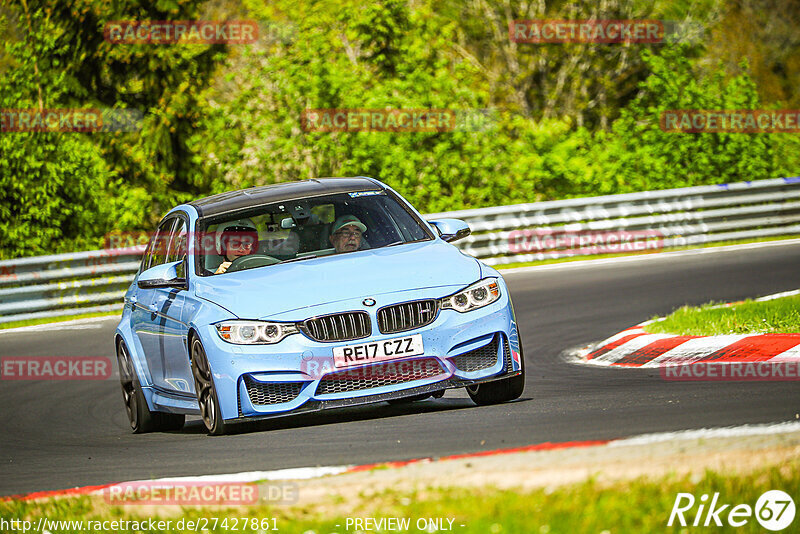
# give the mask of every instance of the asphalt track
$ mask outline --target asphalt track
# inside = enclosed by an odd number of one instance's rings
[[[233,436],[207,437],[198,418],[191,418],[181,431],[143,435],[130,434],[117,380],[91,381],[0,381],[0,496],[128,480],[327,465],[357,464],[464,453],[547,442],[617,438],[651,432],[794,420],[800,409],[800,385],[795,382],[666,382],[653,370],[594,368],[565,363],[559,356],[564,349],[604,338],[656,314],[666,314],[680,305],[753,297],[800,287],[800,246],[797,242],[754,249],[670,256],[588,266],[567,265],[505,275],[510,286],[524,344],[527,373],[526,389],[520,401],[492,407],[475,407],[462,390],[450,391],[443,398],[403,406],[375,405],[259,424]],[[116,320],[108,320],[83,328],[0,333],[0,356],[113,355],[112,335]]]

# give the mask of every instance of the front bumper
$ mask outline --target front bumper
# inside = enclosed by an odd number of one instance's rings
[[[432,323],[414,330],[393,334],[379,334],[375,315],[376,307],[369,310],[374,335],[356,341],[336,343],[314,341],[302,334],[291,335],[275,345],[246,346],[229,344],[220,339],[211,325],[201,333],[212,370],[223,417],[226,421],[249,420],[377,402],[504,378],[520,373],[522,364],[515,321],[506,286],[502,283],[502,298],[484,308],[463,313],[452,310],[440,310]],[[424,354],[417,356],[339,369],[333,365],[333,347],[384,340],[420,334],[423,340]],[[353,309],[361,303],[343,303],[342,309]],[[421,299],[431,297],[429,290],[414,296]]]

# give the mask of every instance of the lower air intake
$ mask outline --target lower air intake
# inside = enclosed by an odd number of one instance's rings
[[[360,368],[340,371],[328,374],[319,383],[316,394],[320,395],[358,391],[390,385],[394,385],[434,377],[445,372],[436,358],[424,358],[420,359],[382,363]]]
[[[246,387],[250,400],[253,405],[267,405],[278,404],[292,401],[298,396],[304,383],[298,382],[262,383],[246,377],[245,382]]]
[[[497,364],[498,359],[497,355],[499,335],[495,335],[492,341],[482,347],[454,357],[451,360],[456,367],[461,371],[468,372],[476,371],[489,368]],[[507,350],[507,342],[504,346],[504,357]]]

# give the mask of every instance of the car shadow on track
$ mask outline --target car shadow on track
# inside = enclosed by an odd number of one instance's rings
[[[383,419],[393,417],[431,413],[448,412],[470,409],[493,408],[492,406],[486,407],[480,407],[474,404],[470,399],[466,398],[451,398],[431,399],[403,404],[378,403],[354,407],[332,409],[321,412],[306,413],[233,425],[228,434],[244,434],[274,430],[280,430],[361,421]],[[199,419],[187,420],[185,425],[181,430],[169,433],[181,434],[206,434],[206,429]],[[531,400],[532,398],[524,397],[504,404],[514,404]]]

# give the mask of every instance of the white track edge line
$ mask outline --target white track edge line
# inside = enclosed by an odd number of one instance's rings
[[[226,474],[190,476],[184,477],[171,477],[148,480],[140,480],[114,483],[109,487],[116,487],[126,485],[148,484],[152,485],[165,484],[205,482],[210,483],[246,483],[262,481],[305,480],[340,474],[349,470],[352,466],[321,466],[317,467],[308,467],[284,469],[268,471],[257,471]],[[109,488],[103,488],[92,493],[101,494],[107,492]]]
[[[709,438],[722,438],[780,434],[800,431],[800,421],[789,421],[780,423],[760,424],[748,424],[728,427],[708,428],[646,434],[611,441],[607,446],[612,447],[636,445],[644,445],[675,440],[689,440]]]

